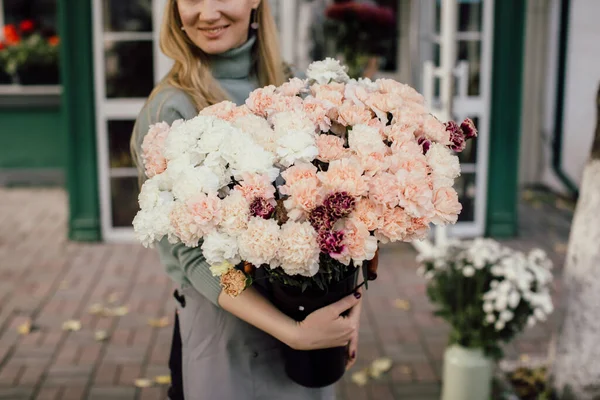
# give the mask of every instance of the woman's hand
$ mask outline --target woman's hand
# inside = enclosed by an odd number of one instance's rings
[[[348,350],[348,361],[346,367],[347,370],[351,368],[355,363],[357,359],[359,332],[358,325],[359,327],[361,309],[362,307],[362,302],[360,302],[351,310],[356,313],[358,317],[357,328],[350,340]]]
[[[305,320],[298,322],[287,344],[291,347],[297,350],[310,350],[345,346],[349,343],[354,343],[353,339],[358,337],[358,328],[359,324],[361,299],[362,294],[360,290],[335,303],[315,311],[307,316]],[[345,317],[341,316],[346,310],[350,310],[349,314]]]

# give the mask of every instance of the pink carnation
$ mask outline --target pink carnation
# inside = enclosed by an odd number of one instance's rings
[[[189,213],[195,226],[195,232],[201,237],[211,232],[220,221],[221,219],[221,207],[220,200],[215,193],[206,194],[204,193],[199,193],[188,200],[186,204]]]
[[[230,194],[222,200],[221,207],[221,216],[222,218],[219,227],[223,232],[230,236],[239,236],[242,232],[246,230],[249,217],[249,203],[242,194],[237,190],[235,189],[230,192]]]
[[[368,153],[362,153],[362,152],[358,155],[361,165],[367,174],[371,176],[376,174],[380,172],[386,171],[389,167],[389,160],[384,151],[373,151]]]
[[[343,95],[345,90],[345,85],[344,83],[334,82],[329,82],[331,83],[323,84],[314,84],[310,87],[312,95],[316,97],[320,93],[326,91],[324,92],[334,91],[339,93]]]
[[[452,224],[456,223],[459,215],[462,209],[462,205],[459,201],[457,192],[452,187],[442,187],[436,191],[433,197],[433,201],[435,212],[435,216],[432,220],[432,222],[439,225]]]
[[[399,95],[391,94],[393,93],[388,94],[380,93],[376,92],[369,95],[365,102],[366,105],[371,108],[381,121],[388,122],[387,113],[392,111],[401,107],[403,103],[402,99]]]
[[[421,177],[423,180],[427,177],[429,170],[427,159],[421,151],[421,147],[413,142],[408,143],[397,152],[388,157],[389,163],[389,172],[395,174],[399,171],[402,170],[406,171],[412,175]]]
[[[369,231],[374,231],[381,228],[383,225],[383,206],[377,204],[368,198],[361,198],[356,204],[355,209],[351,215],[351,219],[357,220],[361,222],[366,226]]]
[[[342,105],[344,97],[343,94],[338,91],[334,90],[321,90],[315,94],[315,98],[327,104],[332,107],[337,107]]]
[[[333,135],[321,134],[316,137],[316,144],[318,148],[319,153],[317,158],[321,161],[325,162],[329,162],[347,157],[349,153],[348,149],[344,148],[344,140],[341,138]]]
[[[396,175],[400,189],[398,195],[399,205],[404,208],[407,213],[412,217],[418,218],[422,217],[429,218],[433,216],[434,212],[432,200],[433,194],[426,176],[421,176],[420,173],[411,173],[405,170],[399,170]]]
[[[399,207],[395,207],[393,208],[389,208],[384,211],[383,218],[383,226],[376,232],[376,236],[384,243],[402,241],[406,238],[407,233],[410,228],[412,223],[412,219],[405,211],[405,210]]]
[[[417,112],[415,112],[409,108],[403,108],[392,111],[392,125],[387,129],[389,130],[388,135],[392,141],[395,136],[404,137],[408,134],[414,135],[417,130],[423,125],[424,118],[424,114]]]
[[[338,114],[337,122],[344,126],[352,126],[360,124],[367,124],[371,121],[372,117],[372,113],[369,109],[362,106],[351,104],[353,103],[346,102],[341,106],[337,108]]]
[[[272,102],[266,109],[266,115],[269,116],[282,112],[286,112],[301,109],[303,108],[303,101],[301,97],[297,96],[291,96],[275,95]]]
[[[447,146],[451,144],[450,139],[450,132],[447,131],[445,125],[432,115],[429,114],[424,117],[422,124],[415,134],[418,136],[424,136],[433,142],[436,142]]]
[[[306,91],[306,81],[298,78],[291,78],[289,81],[281,85],[277,90],[278,93],[284,96],[295,96],[301,93]]]
[[[268,111],[272,108],[275,101],[276,96],[279,96],[275,93],[276,89],[275,85],[270,85],[263,88],[257,89],[251,92],[246,102],[247,107],[255,114],[264,117],[268,117]]]
[[[248,202],[252,202],[257,197],[261,197],[267,200],[271,200],[274,199],[275,189],[274,185],[270,181],[269,177],[267,175],[263,175],[250,173],[244,173],[242,176],[242,180],[236,188],[240,192],[241,192]]]
[[[228,121],[233,121],[237,119],[246,115],[252,114],[252,112],[246,105],[238,106],[230,101],[223,101],[218,103],[204,108],[199,114],[205,116],[214,116],[221,119]]]
[[[424,218],[412,218],[410,226],[408,227],[406,236],[404,240],[408,242],[416,240],[422,240],[426,239],[429,232],[429,227],[428,220]]]
[[[325,188],[330,191],[343,191],[354,197],[363,196],[367,194],[369,188],[367,179],[364,175],[364,170],[356,160],[349,158],[345,158],[340,160],[336,160],[331,162],[327,171],[318,173],[318,176]]]
[[[293,185],[289,185],[286,191],[289,196],[284,202],[286,208],[290,219],[295,220],[304,219],[308,214],[308,212],[312,210],[322,202],[324,198],[324,192],[318,179],[305,179],[294,182]]]
[[[410,86],[396,81],[391,79],[378,79],[377,83],[381,92],[386,93],[392,93],[398,95],[407,102],[412,102],[418,104],[424,104],[424,97],[413,88]]]
[[[309,163],[299,163],[292,166],[286,170],[281,173],[281,175],[285,181],[285,185],[280,186],[279,190],[282,195],[286,195],[290,194],[290,189],[298,182],[303,180],[310,179],[317,180],[317,167]]]
[[[398,183],[398,180],[396,176],[387,172],[382,172],[375,175],[369,182],[369,198],[376,204],[388,207],[394,207],[398,205],[398,194],[401,189]]]
[[[188,247],[197,247],[202,233],[198,229],[186,204],[182,203],[178,203],[171,211],[169,218],[176,237],[180,239],[183,244]]]
[[[324,102],[309,95],[303,102],[304,110],[309,118],[312,122],[318,125],[321,131],[326,132],[331,128],[331,121],[328,115],[329,111],[331,107]]]
[[[167,162],[164,156],[164,146],[165,140],[169,133],[170,129],[169,125],[164,122],[151,125],[147,134],[144,138],[141,148],[142,148],[142,157],[145,168],[145,173],[148,178],[151,178],[156,175],[160,174],[166,170],[167,166]]]
[[[280,245],[280,228],[276,220],[272,219],[264,219],[260,217],[252,217],[249,221],[246,231],[238,237],[238,241],[239,253],[242,259],[258,267],[268,263],[272,268],[278,267],[278,263],[276,258]]]
[[[363,261],[373,259],[377,250],[377,241],[376,237],[372,236],[366,226],[360,221],[350,218],[345,221],[343,230],[344,238],[342,243],[345,247],[344,252],[338,255],[332,253],[332,257],[347,265],[349,264],[352,259],[355,265],[360,265]]]

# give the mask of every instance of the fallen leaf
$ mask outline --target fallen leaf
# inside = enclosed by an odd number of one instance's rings
[[[145,388],[150,387],[154,384],[153,383],[150,379],[136,379],[134,383],[136,387],[141,388]]]
[[[528,354],[522,354],[520,357],[520,361],[526,363],[530,360],[530,358]]]
[[[352,382],[359,386],[363,386],[367,384],[368,380],[368,369],[363,369],[363,370],[353,373],[351,377]]]
[[[127,306],[119,306],[121,307],[111,308],[105,308],[103,312],[103,315],[108,316],[106,317],[124,316],[128,314],[129,310]]]
[[[401,373],[405,375],[410,375],[412,373],[412,369],[408,366],[404,366],[406,365],[400,367],[400,369]]]
[[[80,331],[82,326],[80,321],[76,320],[68,320],[63,323],[62,328],[63,330],[68,331]]]
[[[374,378],[379,378],[383,374],[389,371],[392,367],[392,359],[384,357],[374,360],[369,368],[369,375]]]
[[[168,375],[162,375],[160,376],[156,376],[154,379],[155,382],[160,385],[167,385],[171,384],[171,377]]]
[[[406,311],[410,310],[411,306],[409,301],[402,299],[396,299],[394,302],[394,307]]]
[[[532,200],[534,197],[534,193],[530,190],[525,190],[522,195],[523,200],[528,201]]]
[[[156,319],[157,318],[152,318],[148,320],[148,324],[152,327],[159,328],[163,328],[170,325],[169,317],[165,316],[164,317]]]
[[[106,331],[102,330],[99,330],[94,333],[94,337],[96,341],[103,341],[107,339],[108,338],[108,334]]]
[[[119,297],[119,294],[115,292],[111,293],[110,293],[107,300],[109,304],[113,304],[117,302]]]
[[[22,335],[27,335],[31,332],[32,326],[31,320],[27,320],[27,321],[18,326],[17,329],[18,333]]]
[[[533,201],[532,206],[534,209],[538,210],[542,209],[542,202],[535,200],[537,201]]]
[[[69,282],[67,280],[63,280],[63,282],[62,280],[59,286],[59,290],[63,290],[68,289],[69,285]]]
[[[104,312],[105,308],[102,304],[98,303],[96,303],[92,305],[88,310],[89,313],[95,315],[101,314]]]

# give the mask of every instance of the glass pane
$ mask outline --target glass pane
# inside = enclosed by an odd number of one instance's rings
[[[458,19],[458,32],[474,32],[482,30],[482,19],[483,7],[482,0],[459,0]],[[436,33],[440,33],[441,1],[439,0],[436,3],[435,29]]]
[[[114,227],[131,227],[133,219],[139,208],[137,199],[139,191],[138,190],[138,181],[137,177],[129,177],[125,178],[111,178],[111,196],[112,218],[112,223]]]
[[[51,36],[56,35],[57,29],[56,6],[57,0],[3,0],[0,4],[3,3],[4,7],[0,12],[4,10],[4,20],[5,24],[14,24],[18,27],[21,22],[25,20],[31,20],[44,36]]]
[[[468,61],[468,72],[467,81],[468,79],[467,92],[467,96],[479,96],[480,90],[481,48],[481,41],[477,40],[467,41],[462,40],[458,41],[457,58],[457,62],[464,61]],[[433,49],[432,60],[437,67],[440,63],[440,45],[437,43],[433,43]],[[458,84],[456,84],[454,88],[458,88]]]
[[[104,28],[105,32],[152,32],[152,0],[103,0]]]
[[[109,156],[111,168],[121,168],[134,167],[130,153],[130,148],[129,144],[135,121],[125,121],[117,120],[115,121],[108,121]]]
[[[373,64],[378,65],[372,70],[393,71],[397,70],[398,34],[398,2],[394,0],[378,0],[373,2],[356,4],[356,2],[324,4],[327,2],[315,2],[311,15],[310,28],[311,42],[310,59],[319,60],[328,57],[340,57],[350,67],[349,74],[353,77],[364,76]]]
[[[466,141],[467,145],[464,151],[458,154],[458,156],[461,164],[466,163],[474,164],[477,163],[477,153],[478,143],[477,138]],[[479,125],[479,117],[470,117],[473,121],[476,127],[479,129],[481,128]]]
[[[464,173],[456,179],[454,187],[458,194],[461,203],[463,207],[462,211],[458,219],[459,221],[468,222],[474,222],[476,188],[475,173]]]
[[[122,41],[120,42],[106,42],[105,47],[106,77],[106,92],[107,98],[144,98],[148,96],[154,87],[153,48],[151,41]]]

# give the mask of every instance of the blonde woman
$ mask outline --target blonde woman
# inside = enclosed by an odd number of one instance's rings
[[[186,400],[317,399],[334,399],[334,388],[308,389],[295,384],[285,374],[280,353],[281,341],[295,349],[305,350],[350,345],[350,366],[356,358],[359,317],[361,306],[360,293],[351,295],[332,305],[315,312],[299,323],[284,315],[268,301],[259,282],[235,299],[222,292],[218,279],[212,276],[199,248],[188,248],[181,244],[172,245],[163,240],[158,247],[161,260],[170,276],[180,288],[182,295],[179,307],[183,386]],[[161,50],[174,61],[174,65],[163,81],[156,87],[138,118],[132,139],[132,148],[138,167],[142,166],[140,155],[141,142],[151,124],[195,117],[202,108],[226,99],[242,104],[252,90],[260,86],[284,83],[284,73],[276,36],[276,28],[267,0],[168,0],[160,37]],[[172,352],[178,352],[178,336],[175,332]],[[171,366],[175,376],[179,367],[176,356]],[[343,312],[350,309],[349,317],[339,317]]]

